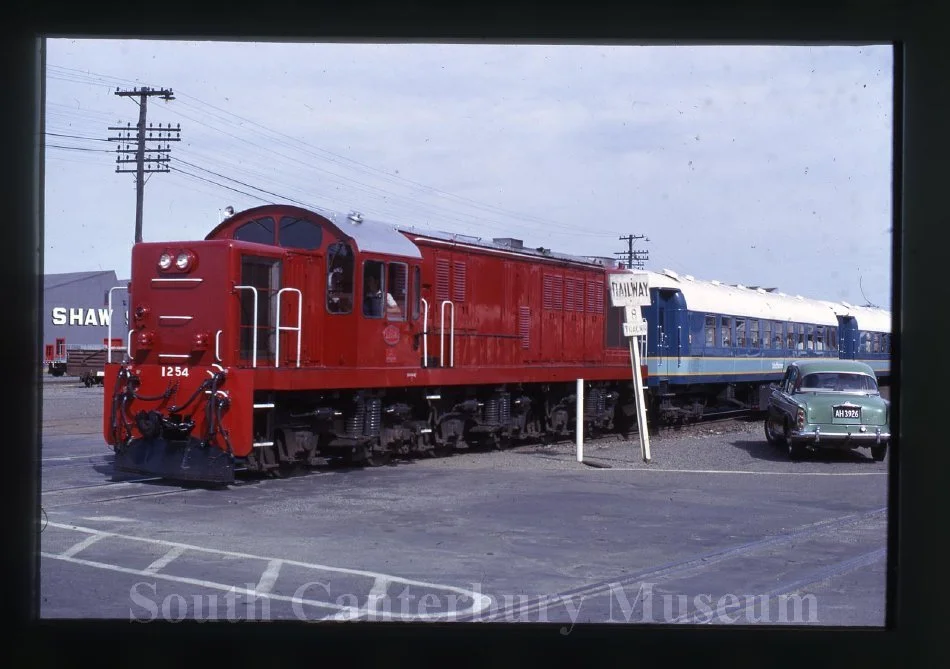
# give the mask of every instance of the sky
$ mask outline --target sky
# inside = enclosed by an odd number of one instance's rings
[[[119,279],[129,278],[136,205],[134,174],[116,172],[116,132],[107,128],[137,123],[139,104],[115,93],[142,86],[171,89],[174,100],[149,99],[148,124],[180,125],[180,141],[170,143],[168,172],[148,174],[144,189],[143,241],[201,240],[220,220],[223,211],[282,201],[319,210],[354,211],[398,225],[490,238],[512,237],[559,252],[614,258],[629,248],[623,237],[637,235],[633,249],[646,253],[645,267],[835,301],[891,307],[893,54],[891,46],[681,46],[299,43],[60,39],[46,41],[44,272],[115,270]]]

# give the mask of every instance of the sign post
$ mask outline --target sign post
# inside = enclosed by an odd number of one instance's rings
[[[648,328],[646,320],[640,317],[640,306],[648,306],[650,302],[648,274],[642,273],[610,274],[610,290],[612,307],[624,306],[624,336],[628,337],[637,408],[638,431],[642,457],[645,462],[650,462],[649,438],[645,406],[645,398],[640,366],[640,337],[647,337]]]

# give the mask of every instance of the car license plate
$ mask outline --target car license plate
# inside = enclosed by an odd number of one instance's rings
[[[833,408],[833,418],[838,419],[854,419],[861,420],[861,407],[856,407],[838,406]]]

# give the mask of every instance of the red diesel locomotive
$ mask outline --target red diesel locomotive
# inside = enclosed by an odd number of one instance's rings
[[[525,247],[517,239],[482,240],[394,227],[353,214],[320,214],[293,206],[266,205],[232,215],[200,241],[138,243],[133,247],[126,356],[105,367],[104,437],[116,451],[116,470],[183,480],[230,483],[237,469],[266,472],[339,458],[354,464],[380,465],[395,455],[435,455],[473,446],[501,447],[513,440],[574,432],[576,379],[584,378],[585,432],[628,430],[636,423],[630,349],[622,333],[623,309],[609,306],[609,273],[625,271],[611,260],[578,257]]]

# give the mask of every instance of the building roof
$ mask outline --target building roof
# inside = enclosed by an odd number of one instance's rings
[[[110,279],[112,282],[119,283],[114,270],[109,270],[105,271],[95,271],[48,274],[44,274],[44,290],[81,282],[91,279],[102,277]]]

